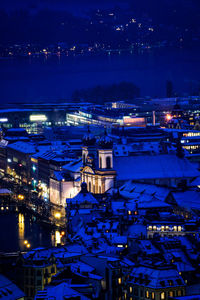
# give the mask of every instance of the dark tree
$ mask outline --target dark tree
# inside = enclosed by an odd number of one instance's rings
[[[80,100],[98,103],[100,104],[101,103],[111,101],[127,100],[132,101],[135,97],[139,97],[140,95],[140,90],[137,86],[132,83],[128,82],[122,82],[118,84],[117,84],[101,86],[97,86],[92,88],[77,90],[72,94],[72,99],[75,101],[80,101]]]

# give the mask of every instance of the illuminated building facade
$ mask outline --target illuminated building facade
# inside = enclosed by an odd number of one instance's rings
[[[50,189],[49,187],[50,195],[50,202],[51,202],[57,205],[61,205],[61,206],[65,207],[66,203],[66,198],[73,198],[79,192],[80,188],[80,168],[83,162],[79,160],[75,160],[74,162],[67,164],[64,166],[62,171],[54,171],[53,174],[50,179]]]
[[[114,187],[116,174],[115,170],[113,168],[113,156],[112,141],[105,134],[100,140],[98,146],[96,144],[96,140],[94,136],[89,133],[83,138],[84,145],[82,149],[82,156],[83,166],[80,171],[81,173],[81,182],[86,182],[88,187],[89,192],[96,194],[102,194],[109,190],[110,188]]]
[[[6,173],[14,177],[16,181],[21,182],[23,182],[27,184],[31,183],[31,162],[30,155],[34,153],[35,153],[35,148],[33,145],[23,142],[15,142],[17,143],[10,144],[7,148],[7,166]]]
[[[140,117],[133,115],[135,114],[128,113],[124,115],[124,113],[117,113],[110,110],[103,109],[99,110],[92,111],[94,112],[80,110],[80,111],[72,113],[67,113],[66,118],[67,124],[69,125],[73,125],[77,126],[86,124],[102,126],[125,126],[142,127],[146,127],[146,118],[144,117]]]

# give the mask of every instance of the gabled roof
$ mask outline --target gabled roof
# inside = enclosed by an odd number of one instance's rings
[[[182,278],[176,269],[168,268],[157,268],[146,266],[144,266],[134,267],[131,276],[133,276],[133,280],[132,281],[136,284],[142,285],[141,284],[139,279],[143,280],[142,286],[143,284],[147,287],[159,289],[176,286],[176,287],[180,286],[184,286],[185,284]]]

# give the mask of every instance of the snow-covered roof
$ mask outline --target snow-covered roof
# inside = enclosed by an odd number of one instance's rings
[[[27,154],[32,154],[36,152],[35,146],[33,144],[26,142],[20,141],[18,141],[16,142],[9,145],[8,144],[8,148],[21,152]]]
[[[8,145],[8,141],[4,139],[1,139],[0,142],[0,147],[6,147]]]
[[[71,270],[76,273],[76,272],[80,273],[85,272],[90,273],[94,271],[96,269],[87,264],[80,261],[77,262],[73,263],[71,263]]]
[[[70,198],[66,199],[67,204],[71,203],[72,204],[78,204],[85,203],[98,204],[98,202],[92,194],[87,191],[87,184],[83,182],[81,185],[81,190],[74,198]]]
[[[79,159],[79,160],[74,161],[67,164],[63,166],[63,170],[64,169],[71,172],[79,172],[80,170],[81,165],[82,167],[82,160]]]
[[[144,280],[146,277],[146,282],[145,286],[152,288],[160,289],[170,287],[176,286],[176,287],[180,286],[184,286],[185,284],[182,278],[179,274],[177,270],[168,268],[157,268],[146,266],[140,266],[133,268],[132,274],[130,275],[134,277],[132,281],[136,284],[142,285],[141,284],[141,280],[140,282],[139,278]]]
[[[168,178],[179,178],[196,177],[200,174],[194,166],[185,158],[180,158],[175,155],[167,154],[160,155],[152,155],[121,157],[114,157],[114,168],[117,172],[118,180],[129,180],[133,179],[136,180],[145,179]]]
[[[158,199],[165,199],[168,195],[170,191],[168,188],[158,186],[154,185],[147,184],[134,182],[133,181],[129,181],[119,188],[120,195],[121,195],[126,198],[131,199],[137,195],[138,194],[139,195],[146,194],[144,195],[154,196]]]
[[[5,195],[13,193],[9,190],[4,188],[5,189],[0,189],[0,195]]]
[[[176,192],[172,192],[174,193],[172,194],[178,206],[183,207],[190,210],[193,209],[199,210],[200,208],[200,193],[199,191],[195,191],[191,190],[193,191]]]
[[[4,276],[0,274],[0,299],[5,300],[16,300],[24,297],[25,296],[23,292],[13,283],[7,278]]]
[[[152,243],[150,240],[140,240],[139,242],[141,250],[149,255],[155,255],[160,253]]]
[[[86,203],[98,204],[98,202],[91,193],[84,193],[80,192],[73,198],[71,198],[67,199],[67,203],[78,204],[84,203],[88,202]]]
[[[63,282],[58,285],[54,286],[48,286],[42,291],[38,291],[35,297],[35,300],[44,299],[55,299],[59,300],[68,299],[72,299],[76,298],[82,300],[88,300],[90,299],[70,287],[68,283]]]

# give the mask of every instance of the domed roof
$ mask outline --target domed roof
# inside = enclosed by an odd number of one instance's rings
[[[107,133],[105,129],[104,135],[100,138],[99,142],[99,146],[104,149],[112,149],[113,143],[112,139],[107,136]]]
[[[96,141],[96,139],[94,135],[92,134],[91,133],[89,128],[88,126],[88,131],[86,135],[84,135],[83,140],[83,144],[87,146],[95,145]]]
[[[85,203],[98,204],[98,202],[94,196],[89,192],[87,190],[87,184],[84,182],[82,182],[81,187],[81,191],[73,198],[68,198],[67,201],[68,205],[69,203],[74,204],[79,204],[79,205],[83,203]]]

